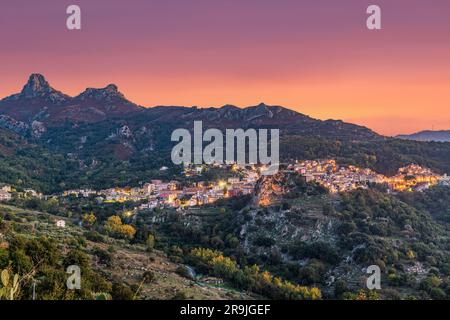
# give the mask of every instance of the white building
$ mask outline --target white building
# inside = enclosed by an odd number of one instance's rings
[[[11,200],[12,197],[10,193],[2,190],[0,190],[0,201],[6,201]]]
[[[450,175],[449,177],[446,173],[442,178],[441,176],[440,183],[441,184],[445,186],[450,186]]]
[[[56,222],[56,226],[60,228],[64,228],[66,227],[66,223],[65,220],[57,220]]]

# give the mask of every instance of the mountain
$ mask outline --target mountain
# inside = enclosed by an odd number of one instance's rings
[[[156,117],[160,122],[175,122],[179,125],[189,128],[193,126],[193,121],[202,121],[205,128],[217,128],[221,129],[230,128],[278,128],[283,133],[296,134],[310,136],[315,136],[339,138],[347,140],[366,140],[379,139],[383,138],[371,130],[365,127],[343,122],[339,120],[329,120],[323,121],[315,119],[301,113],[279,106],[271,106],[261,103],[255,106],[251,106],[244,108],[228,105],[218,108],[206,108],[202,109],[194,107],[190,108],[182,107],[160,107],[150,108],[146,110],[146,115],[153,119]]]
[[[379,138],[377,134],[367,128],[334,120],[320,121],[280,106],[269,106],[263,103],[258,105],[245,108],[227,105],[220,108],[172,107],[165,107],[143,108],[127,100],[114,83],[100,89],[88,88],[82,93],[75,97],[71,97],[52,88],[44,77],[39,74],[32,74],[20,93],[15,94],[0,101],[0,114],[9,119],[22,122],[18,126],[31,126],[34,121],[42,123],[44,127],[58,127],[63,122],[67,121],[77,123],[95,123],[112,119],[125,119],[131,125],[144,122],[149,123],[161,123],[177,126],[192,126],[194,121],[203,121],[205,128],[211,127],[220,128],[279,128],[298,134],[320,136],[339,137],[352,140],[357,140]]]
[[[396,139],[382,136],[365,127],[337,120],[319,120],[281,106],[270,106],[263,103],[245,108],[228,105],[217,108],[205,108],[174,106],[141,107],[127,99],[113,83],[103,88],[89,88],[73,98],[53,88],[42,75],[32,74],[21,92],[0,100],[0,138],[3,133],[13,134],[32,146],[36,146],[50,158],[56,157],[58,161],[50,161],[54,166],[54,172],[58,172],[58,183],[49,184],[53,177],[37,175],[21,166],[16,168],[24,178],[9,181],[31,181],[38,186],[45,180],[43,189],[56,191],[68,186],[105,187],[113,185],[135,185],[143,181],[160,176],[159,167],[171,164],[170,156],[173,145],[171,134],[177,128],[193,129],[194,121],[202,121],[204,130],[211,128],[225,129],[280,128],[280,152],[281,162],[296,159],[334,158],[344,165],[350,164],[370,168],[387,175],[393,174],[402,166],[412,163],[421,164],[442,173],[450,173],[450,143],[429,143]],[[18,153],[6,153],[7,163],[13,165]],[[171,174],[179,173],[175,166],[171,167],[164,177],[169,179]],[[32,158],[26,158],[26,163],[32,162]],[[65,172],[69,166],[71,171]]]
[[[42,75],[38,74],[32,74],[20,93],[12,95],[4,99],[5,102],[12,102],[23,101],[32,102],[38,100],[42,102],[53,104],[61,104],[67,101],[70,97],[52,88],[47,81]]]
[[[123,94],[119,92],[117,86],[112,84],[100,89],[88,88],[86,91],[75,97],[71,97],[54,89],[42,75],[38,74],[32,74],[20,93],[12,95],[0,101],[0,114],[11,117],[16,120],[24,122],[30,125],[35,121],[41,122],[50,125],[56,125],[62,121],[68,121],[95,122],[107,119],[112,116],[121,116],[129,112],[137,112],[143,109],[125,98]]]
[[[408,140],[423,141],[447,142],[450,142],[450,130],[434,131],[426,130],[428,131],[423,131],[409,135],[398,135],[397,138],[402,139]]]

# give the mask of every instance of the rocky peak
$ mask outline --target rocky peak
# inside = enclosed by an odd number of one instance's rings
[[[21,93],[26,96],[33,97],[37,95],[38,94],[48,93],[52,91],[52,90],[49,84],[46,80],[43,75],[39,74],[31,74],[27,83],[23,88],[22,92]]]
[[[263,108],[264,109],[268,107],[269,106],[262,102],[260,103],[256,106],[254,107],[259,108]]]
[[[89,99],[96,100],[101,100],[110,102],[111,101],[115,99],[121,99],[125,100],[125,99],[124,95],[120,92],[119,93],[117,85],[113,84],[110,84],[103,88],[87,88],[84,92],[80,94],[77,98],[83,100]]]
[[[106,86],[104,90],[110,93],[118,93],[118,89],[117,85],[113,84],[110,84]]]
[[[47,102],[55,104],[59,104],[67,101],[70,97],[58,91],[51,87],[43,75],[39,74],[31,74],[27,82],[19,94],[15,94],[3,100],[8,101],[28,100],[33,99],[43,99]]]

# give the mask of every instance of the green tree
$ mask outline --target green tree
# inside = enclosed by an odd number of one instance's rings
[[[150,252],[152,252],[155,246],[155,239],[154,235],[150,234],[149,234],[146,242],[147,246],[147,250]]]
[[[97,219],[95,215],[91,212],[92,213],[86,214],[84,215],[82,219],[83,223],[84,226],[88,227],[92,227],[95,223]]]

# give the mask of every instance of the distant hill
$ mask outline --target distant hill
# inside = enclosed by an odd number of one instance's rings
[[[423,131],[409,135],[398,135],[397,138],[408,140],[423,141],[447,142],[450,142],[450,130],[435,131],[427,130],[428,131]]]

